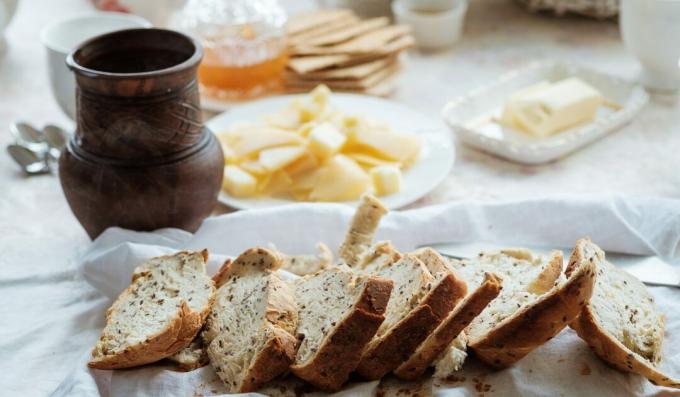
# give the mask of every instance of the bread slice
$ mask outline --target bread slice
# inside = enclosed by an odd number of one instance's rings
[[[577,264],[592,257],[597,269],[597,278],[591,299],[583,308],[578,318],[570,324],[580,337],[585,340],[594,352],[602,359],[619,370],[641,374],[657,385],[676,388],[680,388],[680,380],[674,379],[658,370],[655,366],[661,359],[661,349],[664,333],[664,317],[657,307],[652,296],[642,282],[627,272],[614,266],[606,261],[602,250],[586,238],[578,241],[567,269],[568,274],[573,272]]]
[[[559,279],[556,285],[545,293],[537,294],[531,291],[541,292],[549,280],[544,276],[551,263],[562,265],[562,254],[555,251],[548,259],[548,264],[537,278],[528,282],[521,280],[522,274],[518,274],[513,280],[504,279],[504,290],[472,323],[467,329],[469,340],[468,346],[472,349],[477,357],[487,364],[496,368],[504,368],[514,363],[556,335],[577,316],[591,295],[595,278],[595,269],[592,256],[574,265],[574,270],[567,279]],[[505,283],[511,285],[518,280],[527,287],[523,289],[512,289],[506,294]]]
[[[361,197],[360,203],[356,210],[351,222],[350,227],[339,250],[339,256],[342,262],[351,267],[355,267],[361,262],[363,255],[370,251],[373,241],[375,232],[381,219],[388,211],[377,198],[368,194],[366,194]]]
[[[206,275],[206,263],[209,253],[205,250],[201,252],[191,252],[183,251],[175,254],[153,258],[135,269],[131,285],[122,293],[108,310],[106,316],[107,322],[100,338],[92,352],[92,359],[88,364],[91,368],[112,369],[133,367],[154,362],[172,355],[190,343],[201,328],[215,296],[214,282]]]
[[[324,243],[320,243],[317,245],[318,253],[315,255],[290,255],[279,252],[279,255],[282,260],[282,269],[283,269],[297,275],[302,276],[315,273],[319,271],[327,268],[333,265],[333,255],[329,248]]]
[[[194,370],[209,364],[209,359],[200,336],[197,336],[191,343],[171,356],[166,359],[177,366],[178,370],[186,372]]]
[[[202,335],[211,364],[232,393],[242,393],[256,390],[263,384],[286,372],[294,357],[298,340],[293,336],[297,323],[297,308],[291,291],[274,271],[282,265],[279,257],[271,251],[259,247],[245,251],[219,272],[221,284],[217,292],[216,300],[211,309]]]
[[[366,379],[373,380],[379,379],[396,368],[410,357],[449,313],[466,293],[467,289],[466,284],[447,267],[443,259],[436,253],[432,255],[405,254],[395,262],[388,261],[383,265],[376,268],[370,265],[365,268],[375,275],[394,281],[394,290],[386,311],[385,320],[373,340],[369,343],[357,369],[358,374]]]
[[[377,277],[362,277],[343,267],[334,267],[295,281],[295,295],[300,308],[298,334],[302,339],[294,364],[290,367],[293,374],[319,388],[326,391],[337,391],[347,380],[358,364],[365,346],[373,337],[385,318],[385,310],[388,304],[393,282]]]
[[[460,355],[461,350],[464,354],[467,339],[463,331],[487,306],[490,302],[498,296],[502,289],[500,277],[486,272],[485,278],[481,285],[477,288],[455,307],[409,358],[394,371],[396,376],[405,380],[416,380],[437,360],[437,372],[441,374],[451,370],[445,377],[451,372],[460,368],[466,354]]]
[[[454,375],[453,374],[461,369],[467,357],[467,345],[468,341],[466,333],[463,331],[456,336],[446,348],[442,354],[438,357],[434,363],[435,370],[433,376],[433,377],[441,379],[446,379]]]

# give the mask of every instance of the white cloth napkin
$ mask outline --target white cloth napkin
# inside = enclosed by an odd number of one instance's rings
[[[680,260],[680,201],[657,199],[624,199],[613,198],[557,198],[489,203],[459,202],[389,214],[382,222],[377,238],[390,240],[404,252],[424,244],[451,241],[482,241],[512,244],[571,246],[577,238],[588,235],[605,250],[642,254],[658,254],[677,264]],[[335,250],[342,239],[353,210],[343,205],[312,205],[298,205],[255,211],[245,211],[208,219],[195,234],[169,229],[148,233],[133,232],[115,228],[109,229],[94,242],[82,260],[82,275],[106,300],[94,293],[81,299],[96,302],[75,313],[43,313],[47,316],[67,316],[84,328],[96,331],[103,326],[104,309],[127,286],[133,268],[148,258],[180,249],[210,249],[209,272],[213,273],[225,256],[233,256],[250,247],[272,244],[286,253],[314,253],[316,242],[323,241]],[[568,329],[509,369],[493,372],[471,358],[453,381],[437,381],[427,378],[422,382],[410,384],[391,378],[378,382],[352,381],[338,396],[394,395],[403,389],[441,396],[475,396],[481,394],[512,396],[607,396],[646,395],[677,392],[655,387],[639,376],[623,374],[611,369],[599,361],[573,331]],[[82,350],[82,357],[52,396],[90,395],[95,396],[206,396],[226,393],[210,366],[187,373],[175,372],[162,365],[119,371],[90,370],[86,366],[93,338],[87,338],[81,344],[73,342],[71,348]],[[663,368],[680,377],[680,290],[658,287],[651,289],[661,308],[668,316]],[[303,387],[298,381],[288,380],[263,389],[261,393],[294,395]],[[49,337],[49,330],[43,330],[39,337]]]

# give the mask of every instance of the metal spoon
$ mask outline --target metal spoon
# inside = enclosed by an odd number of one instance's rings
[[[57,161],[67,142],[69,138],[70,134],[60,127],[55,125],[50,124],[44,127],[42,131],[44,135],[46,143],[49,145],[49,149],[48,153],[52,161]]]
[[[22,122],[15,122],[10,124],[10,131],[14,137],[18,144],[27,148],[34,152],[39,153],[43,156],[48,151],[49,147],[48,143],[45,140],[45,135],[40,131],[29,124]]]
[[[51,170],[47,162],[35,152],[28,148],[18,144],[12,144],[7,146],[7,150],[10,155],[21,167],[25,173],[31,175],[49,173]]]

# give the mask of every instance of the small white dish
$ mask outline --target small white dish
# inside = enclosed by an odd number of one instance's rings
[[[52,92],[58,104],[65,114],[75,121],[76,115],[76,105],[75,94],[76,90],[75,77],[66,65],[65,60],[68,54],[86,40],[102,34],[124,29],[137,28],[148,28],[152,26],[150,22],[141,17],[130,14],[114,12],[91,12],[56,21],[46,26],[41,32],[41,41],[47,50],[48,60],[48,70]]]
[[[507,73],[492,84],[475,90],[467,95],[449,102],[442,111],[442,117],[462,142],[482,150],[519,163],[530,164],[539,164],[549,162],[564,156],[606,135],[630,121],[635,115],[649,100],[649,96],[641,86],[611,75],[573,64],[554,62],[534,62],[524,68]],[[618,110],[603,107],[599,109],[595,120],[587,124],[572,128],[541,140],[495,122],[500,118],[506,98],[518,90],[543,80],[558,81],[568,77],[578,77],[596,88],[609,100],[621,106]]]
[[[445,126],[441,121],[429,118],[412,110],[405,105],[379,98],[353,94],[334,93],[331,98],[332,105],[344,112],[359,114],[389,123],[394,130],[419,135],[422,140],[422,148],[419,159],[403,173],[402,190],[396,194],[380,197],[381,201],[390,209],[400,208],[414,202],[427,194],[442,182],[449,173],[454,161],[454,150],[452,140]],[[206,122],[206,126],[215,133],[225,131],[236,122],[257,120],[263,115],[275,112],[287,106],[293,99],[305,95],[287,95],[268,98],[235,107],[228,112],[223,113]],[[221,191],[219,201],[233,208],[242,209],[264,208],[296,203],[297,201],[274,198],[237,198]],[[357,202],[344,202],[354,206]]]
[[[418,46],[425,49],[437,49],[449,46],[459,40],[461,36],[468,4],[468,0],[457,0],[452,8],[434,12],[427,12],[417,11],[410,8],[405,0],[395,0],[392,4],[392,11],[398,23],[412,26],[412,32]]]

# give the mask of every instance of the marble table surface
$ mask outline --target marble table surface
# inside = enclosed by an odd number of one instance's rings
[[[622,194],[680,198],[680,104],[671,97],[655,97],[631,124],[578,152],[554,163],[538,166],[517,165],[460,145],[456,149],[456,163],[448,179],[432,193],[415,205],[462,199],[498,200],[540,195],[579,194]],[[575,61],[628,78],[636,77],[637,64],[622,46],[616,22],[529,14],[511,0],[475,0],[470,7],[462,41],[447,51],[432,53],[411,52],[393,99],[435,118],[447,101],[495,78],[500,74],[534,60],[549,59]],[[0,160],[0,288],[19,288],[46,273],[60,273],[62,286],[78,282],[73,272],[77,259],[89,243],[89,239],[70,212],[56,177],[47,175],[25,178],[3,150]],[[39,40],[40,29],[51,21],[92,8],[89,0],[21,0],[17,14],[7,31],[9,47],[0,60],[0,146],[5,147],[11,140],[7,126],[13,120],[27,120],[37,125],[55,123],[70,127],[74,124],[59,110],[50,93],[46,69],[46,56]],[[0,303],[0,323],[14,321],[18,311],[38,311],[31,303],[31,292],[26,289],[26,302]],[[64,375],[63,371],[55,370],[45,375],[37,396],[49,392]],[[49,360],[49,351],[43,357],[27,357],[26,375],[40,367],[40,360]],[[288,0],[286,5],[294,10],[313,6],[313,2]],[[0,355],[12,338],[0,325]],[[43,298],[40,310],[49,310],[65,303]],[[28,388],[31,379],[15,380]],[[0,385],[7,383],[0,370]]]

